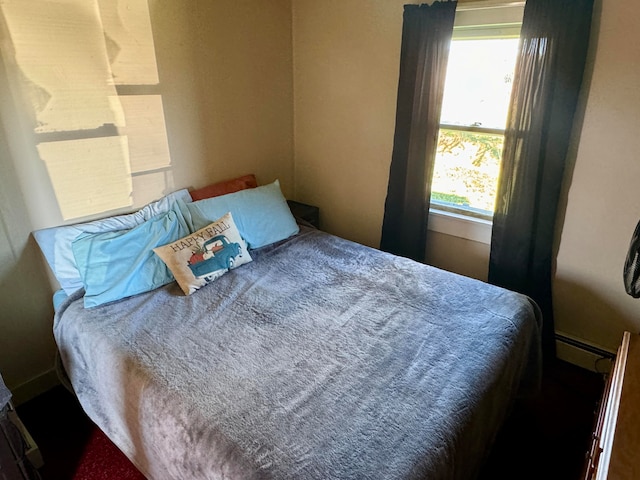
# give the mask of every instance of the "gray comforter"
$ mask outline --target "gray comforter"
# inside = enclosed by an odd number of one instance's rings
[[[400,258],[304,227],[299,234],[279,244],[252,251],[253,262],[237,268],[190,296],[184,296],[176,284],[94,309],[84,310],[80,293],[69,298],[56,313],[54,331],[66,372],[86,413],[150,479],[441,479],[474,477],[515,397],[537,389],[540,376],[540,319],[537,307],[526,297],[484,283]]]

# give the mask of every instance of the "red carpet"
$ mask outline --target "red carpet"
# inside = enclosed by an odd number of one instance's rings
[[[135,467],[105,435],[98,428],[94,428],[88,440],[83,452],[76,470],[73,476],[73,480],[143,480],[146,478]]]
[[[145,478],[135,467],[105,435],[84,413],[75,398],[63,386],[58,386],[17,408],[18,414],[38,446],[45,464],[39,469],[42,480],[144,480]]]

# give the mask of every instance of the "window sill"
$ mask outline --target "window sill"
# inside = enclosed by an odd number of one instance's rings
[[[429,218],[428,229],[436,232],[458,237],[486,244],[490,244],[491,240],[492,222],[491,221],[431,208]]]

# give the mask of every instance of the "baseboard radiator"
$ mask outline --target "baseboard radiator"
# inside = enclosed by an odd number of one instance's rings
[[[557,358],[595,372],[606,374],[611,370],[616,353],[614,352],[561,332],[555,332]]]

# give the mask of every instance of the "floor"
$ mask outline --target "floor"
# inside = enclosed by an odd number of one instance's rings
[[[18,415],[40,449],[44,464],[39,470],[42,480],[144,480],[144,476],[138,472],[129,461],[85,415],[75,397],[62,386],[57,386],[32,400],[21,405],[16,408]]]
[[[553,367],[548,368],[543,379],[541,393],[539,397],[529,402],[518,405],[506,423],[501,432],[480,480],[491,480],[507,478],[546,480],[575,480],[582,479],[586,452],[590,448],[592,430],[605,382],[604,376],[558,360]]]
[[[525,404],[518,405],[501,432],[480,480],[511,478],[525,479],[566,480],[578,480],[581,476],[585,453],[588,448],[595,414],[604,386],[603,376],[558,360],[545,376],[540,397]],[[78,480],[101,479],[138,480],[143,478],[82,412],[74,397],[60,386],[18,407],[18,414],[40,448],[45,464],[39,471],[43,480]]]

